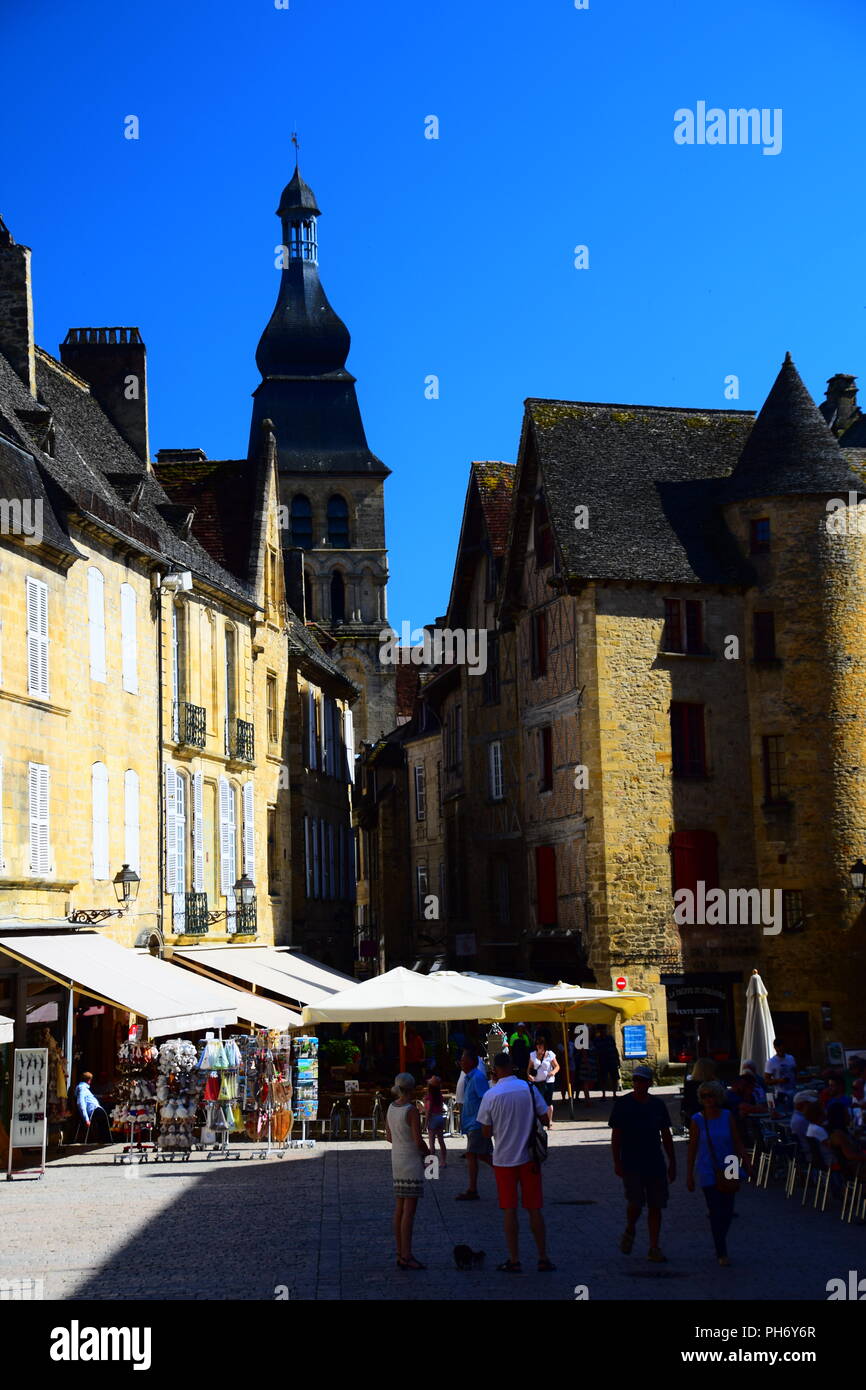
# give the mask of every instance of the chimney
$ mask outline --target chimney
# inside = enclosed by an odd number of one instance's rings
[[[842,435],[860,414],[857,399],[856,376],[844,374],[836,374],[827,381],[826,399],[822,406],[821,412],[832,430],[838,436]]]
[[[136,327],[71,328],[60,348],[61,362],[88,383],[95,398],[120,434],[142,461],[149,465],[148,413],[146,367],[146,348]]]
[[[35,359],[32,292],[30,262],[31,254],[30,248],[17,244],[0,218],[0,351],[6,358],[32,396],[36,395]]]
[[[286,596],[289,606],[302,623],[306,623],[306,609],[304,575],[304,551],[298,547],[288,547],[283,550],[283,556]]]

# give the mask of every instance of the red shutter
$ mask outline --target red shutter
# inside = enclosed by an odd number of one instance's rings
[[[708,891],[719,886],[718,857],[718,843],[716,834],[710,830],[676,831],[671,835],[672,877],[674,891],[685,889],[696,892],[698,882],[703,881]]]
[[[678,653],[682,651],[681,601],[677,599],[664,599],[665,613],[665,625],[663,639],[663,650]]]
[[[551,846],[538,846],[536,850],[537,914],[539,926],[555,926],[557,922],[557,893],[555,848]]]

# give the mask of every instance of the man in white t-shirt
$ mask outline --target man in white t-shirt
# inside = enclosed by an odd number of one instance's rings
[[[765,1070],[765,1079],[768,1084],[774,1083],[777,1100],[781,1098],[790,1103],[796,1090],[796,1079],[797,1071],[796,1062],[793,1056],[785,1052],[784,1044],[779,1040],[774,1040],[774,1055],[768,1059]]]
[[[482,1097],[477,1116],[484,1135],[494,1140],[493,1166],[509,1257],[498,1269],[510,1273],[522,1273],[518,1244],[518,1188],[521,1194],[523,1208],[528,1212],[530,1226],[538,1249],[538,1272],[549,1272],[556,1268],[547,1257],[545,1224],[542,1213],[543,1197],[540,1165],[530,1159],[529,1141],[537,1115],[547,1124],[547,1106],[539,1090],[514,1075],[509,1053],[499,1053],[493,1063],[495,1083]]]

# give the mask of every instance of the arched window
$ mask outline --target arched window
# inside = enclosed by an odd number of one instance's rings
[[[312,511],[309,499],[305,495],[299,494],[292,499],[290,520],[291,524],[291,541],[293,546],[305,549],[312,547]]]
[[[327,506],[327,519],[328,541],[329,545],[336,548],[347,548],[349,543],[348,505],[340,495],[333,495],[329,500]]]
[[[345,622],[345,583],[341,572],[335,571],[332,576],[330,587],[330,596],[331,618],[332,622]]]

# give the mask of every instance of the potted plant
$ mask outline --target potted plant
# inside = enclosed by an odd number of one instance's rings
[[[324,1044],[319,1055],[321,1060],[329,1066],[331,1077],[337,1084],[343,1081],[347,1072],[357,1073],[360,1056],[360,1048],[350,1039],[343,1038],[330,1040]]]

